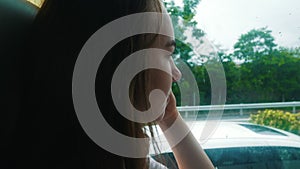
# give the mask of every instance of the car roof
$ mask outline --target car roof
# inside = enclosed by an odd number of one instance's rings
[[[286,132],[282,130],[277,129],[270,127],[253,124],[244,122],[238,122],[206,121],[197,121],[195,122],[189,122],[187,123],[192,131],[195,137],[200,139],[203,135],[207,135],[211,139],[215,139],[242,138],[257,138],[274,139],[283,138],[298,139],[299,137],[291,133]]]
[[[264,126],[243,122],[205,121],[191,121],[187,123],[195,137],[204,149],[221,148],[245,147],[262,146],[272,146],[295,147],[300,148],[300,136],[281,130],[270,127]],[[161,153],[170,152],[171,150],[164,136],[160,134],[159,137],[158,143]],[[150,153],[155,151],[151,148],[150,148]],[[160,131],[159,129],[159,133],[163,133]]]

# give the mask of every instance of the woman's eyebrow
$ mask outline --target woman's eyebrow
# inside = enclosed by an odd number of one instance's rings
[[[176,43],[175,40],[171,40],[166,43],[166,47],[172,47],[172,46],[176,47]]]

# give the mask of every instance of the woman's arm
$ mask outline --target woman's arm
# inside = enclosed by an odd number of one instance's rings
[[[173,93],[171,92],[163,119],[157,122],[160,127],[164,131],[166,138],[171,146],[177,162],[179,169],[215,169],[212,163],[193,135],[190,131],[188,127],[181,117],[176,107],[176,103],[175,98]]]

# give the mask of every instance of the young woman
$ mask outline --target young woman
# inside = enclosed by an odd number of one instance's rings
[[[23,67],[24,76],[23,111],[19,118],[19,128],[15,139],[21,141],[16,148],[18,162],[15,166],[22,167],[27,166],[31,168],[58,168],[119,169],[145,169],[159,167],[164,168],[163,166],[148,157],[142,158],[131,158],[119,156],[109,152],[96,145],[85,133],[81,127],[76,116],[72,100],[72,78],[75,62],[85,42],[99,29],[106,24],[119,18],[131,14],[145,12],[163,12],[164,8],[160,0],[111,0],[107,1],[91,0],[46,0],[39,12],[33,26],[33,31],[28,48],[28,53],[24,56]],[[180,169],[208,169],[214,167],[181,118],[176,108],[175,98],[170,89],[172,82],[180,79],[181,73],[176,67],[171,56],[158,58],[156,62],[168,66],[172,75],[156,69],[145,70],[137,74],[131,82],[129,92],[131,103],[140,111],[147,110],[150,106],[148,99],[150,92],[155,89],[161,89],[168,97],[164,113],[156,120],[150,123],[144,124],[131,121],[120,115],[115,106],[111,94],[111,87],[112,77],[119,64],[128,56],[137,51],[148,48],[159,48],[172,53],[175,47],[174,38],[156,34],[142,34],[127,38],[118,43],[107,53],[98,70],[95,86],[95,90],[98,104],[103,115],[112,128],[121,133],[130,137],[143,138],[151,137],[144,133],[143,126],[149,125],[152,132],[152,124],[158,124],[163,131],[167,130],[175,121],[180,130],[189,133],[172,148]],[[176,136],[176,133],[169,132],[166,137],[171,144]]]

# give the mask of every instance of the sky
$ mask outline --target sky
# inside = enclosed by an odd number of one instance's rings
[[[292,47],[300,46],[300,0],[201,0],[197,9],[197,13],[195,18],[198,23],[199,28],[203,29],[207,33],[207,38],[215,44],[219,44],[223,48],[231,50],[234,44],[238,39],[240,35],[246,33],[254,28],[259,28],[267,26],[272,31],[272,35],[275,37],[275,41],[279,46]],[[176,0],[179,5],[181,0]]]

